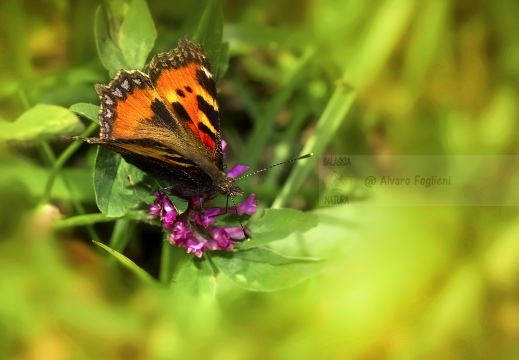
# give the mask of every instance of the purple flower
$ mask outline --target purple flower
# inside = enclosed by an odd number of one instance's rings
[[[199,224],[206,228],[207,227],[212,224],[215,220],[220,211],[218,208],[214,208],[201,212],[203,213],[196,213],[195,216],[195,221]]]
[[[169,198],[164,192],[159,191],[154,193],[156,197],[155,201],[150,207],[149,214],[155,217],[159,217],[162,222],[165,228],[171,228],[178,215],[178,212]]]
[[[245,214],[251,215],[255,214],[257,210],[257,206],[259,203],[254,194],[250,194],[246,200],[243,203],[236,205],[236,208],[232,208],[226,207],[219,208],[219,214],[224,214],[228,213],[237,214],[241,216]]]
[[[227,174],[228,177],[235,179],[239,176],[245,172],[249,169],[249,166],[245,165],[240,165],[238,164],[234,166]]]
[[[254,194],[250,194],[244,202],[236,206],[237,211],[238,215],[242,216],[242,215],[246,214],[251,215],[255,214],[257,210],[257,206],[259,203],[259,201],[255,199],[255,195]]]
[[[174,243],[180,246],[184,245],[185,240],[190,236],[191,236],[191,231],[188,227],[186,222],[180,221],[178,221],[173,227],[173,228],[170,234],[170,242]]]
[[[164,227],[170,231],[169,238],[171,244],[186,248],[187,253],[191,253],[200,258],[206,250],[218,250],[231,251],[236,244],[236,240],[240,240],[249,235],[249,230],[240,226],[236,227],[217,226],[213,225],[217,216],[226,212],[236,213],[240,216],[245,214],[252,215],[256,213],[258,202],[253,193],[242,203],[237,205],[236,209],[214,208],[204,209],[204,201],[207,196],[193,197],[188,201],[188,209],[180,215],[165,192],[159,191],[155,193],[156,199],[150,207],[149,214],[160,219]],[[236,165],[227,173],[228,177],[235,179],[248,170],[250,166],[242,165]],[[227,143],[222,139],[222,155],[225,160],[225,150]]]
[[[225,159],[226,159],[226,155],[225,151],[227,144],[225,140],[223,140],[221,141],[222,151],[222,158]]]
[[[216,216],[223,213],[222,208],[215,208],[203,209],[203,202],[204,198],[194,197],[190,199],[187,210],[179,215],[169,198],[164,192],[160,191],[155,193],[156,199],[150,208],[150,214],[161,219],[164,227],[170,230],[169,239],[171,244],[186,248],[187,253],[191,253],[200,258],[205,251],[210,250],[219,250],[230,251],[234,248],[236,241],[243,239],[246,235],[244,231],[248,234],[248,229],[240,227],[215,226],[214,223]],[[237,205],[237,213],[240,215],[246,214],[253,215],[256,211],[258,202],[252,193],[242,204]]]
[[[240,240],[244,238],[245,236],[246,235],[250,235],[249,232],[249,230],[247,228],[242,229],[241,227],[227,227],[226,230],[227,233],[231,239]],[[245,229],[245,232],[246,234],[244,234],[244,229]]]
[[[226,228],[218,227],[213,227],[209,229],[210,236],[211,234],[211,239],[207,241],[207,248],[210,250],[224,250],[228,251],[232,250],[234,246],[234,242],[232,242]]]
[[[187,248],[187,253],[192,253],[196,256],[200,258],[205,250],[206,250],[206,245],[202,239],[198,239],[197,237],[189,237],[186,241],[185,247]]]

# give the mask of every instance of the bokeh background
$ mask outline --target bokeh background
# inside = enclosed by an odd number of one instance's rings
[[[95,150],[84,145],[60,172],[72,185],[68,186],[58,179],[48,203],[40,203],[52,165],[50,152],[58,156],[70,141],[56,138],[39,141],[0,141],[0,355],[10,359],[421,359],[514,359],[519,357],[519,220],[516,207],[436,206],[351,206],[319,207],[318,155],[291,174],[289,165],[253,179],[243,187],[254,190],[263,203],[296,208],[318,214],[321,223],[312,230],[272,244],[281,253],[326,258],[321,274],[295,287],[272,293],[246,292],[219,275],[216,298],[188,299],[170,289],[146,285],[93,247],[89,231],[80,227],[56,230],[56,221],[74,215],[79,203],[88,214],[97,212],[91,178]],[[518,151],[519,4],[515,1],[453,0],[345,0],[223,1],[224,41],[229,43],[230,63],[219,85],[223,135],[230,144],[229,163],[242,162],[257,168],[298,155],[304,147],[317,155],[370,154],[382,162],[391,155],[516,155]],[[67,107],[78,102],[99,103],[93,85],[110,81],[97,56],[94,35],[94,13],[101,2],[86,0],[0,1],[0,115],[4,129],[26,110],[42,103]],[[173,48],[179,37],[193,34],[206,5],[205,1],[147,1],[158,33],[153,54]],[[452,174],[484,178],[488,192],[503,198],[517,194],[518,167],[481,164],[469,169],[451,168]],[[138,225],[128,236],[126,255],[156,277],[161,243],[160,231]],[[108,222],[94,227],[104,243],[119,229]],[[121,0],[104,3],[124,13],[128,3]],[[393,198],[409,196],[404,189],[380,195]]]

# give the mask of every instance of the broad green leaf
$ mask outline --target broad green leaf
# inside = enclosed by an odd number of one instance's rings
[[[216,289],[216,282],[215,275],[210,263],[205,259],[200,259],[193,257],[188,262],[183,263],[173,281],[173,290],[182,293],[186,293],[196,297],[204,296],[213,297]]]
[[[110,76],[114,76],[120,69],[128,69],[129,65],[123,55],[119,47],[115,44],[110,35],[108,20],[106,13],[103,7],[99,6],[96,12],[95,19],[94,29],[97,51],[103,65],[108,71]]]
[[[196,33],[194,39],[198,43],[203,47],[207,55],[213,71],[215,78],[218,79],[219,75],[218,75],[222,42],[223,26],[223,13],[221,0],[209,0],[208,4],[203,13]]]
[[[289,258],[267,249],[258,247],[252,249],[240,250],[233,252],[215,252],[211,255],[211,259],[215,266],[233,282],[238,286],[245,289],[255,291],[274,291],[293,286],[301,282],[320,271],[321,267],[320,260],[309,258]]]
[[[130,69],[140,69],[144,68],[147,58],[154,45],[157,35],[152,18],[146,3],[144,0],[133,0],[125,16],[125,18],[120,28],[118,40],[118,44],[125,58],[126,63],[129,65]]]
[[[97,245],[114,257],[120,263],[125,267],[131,271],[139,278],[145,282],[151,284],[155,285],[156,282],[151,275],[150,275],[144,270],[137,265],[131,260],[122,254],[109,247],[102,243],[96,241],[92,241]]]
[[[240,245],[241,249],[249,248],[285,238],[292,233],[297,232],[304,232],[318,225],[318,219],[316,215],[292,209],[266,209],[258,216],[253,216],[250,220],[247,225],[251,233],[251,240],[244,242]]]
[[[110,151],[103,148],[99,148],[95,164],[94,183],[94,187],[96,195],[96,199],[99,209],[106,215],[110,217],[119,217],[124,215],[131,209],[135,207],[139,204],[140,200],[145,194],[141,188],[134,185],[144,179],[144,173],[135,167],[129,164],[118,154]]]
[[[133,0],[123,15],[122,21],[119,26],[120,17],[108,17],[104,8],[99,7],[96,13],[95,26],[95,35],[98,52],[104,67],[109,71],[110,76],[114,76],[120,69],[142,69],[150,52],[154,45],[156,37],[156,32],[155,27],[146,3],[144,0]]]
[[[55,137],[61,135],[70,135],[80,133],[84,128],[81,122],[74,113],[67,109],[59,106],[43,104],[39,104],[34,107],[24,112],[18,119],[13,122],[0,122],[0,140],[11,140],[24,141],[37,140]]]
[[[85,103],[76,103],[69,107],[69,110],[76,113],[81,115],[97,123],[99,123],[98,117],[99,111],[99,106],[93,104]]]

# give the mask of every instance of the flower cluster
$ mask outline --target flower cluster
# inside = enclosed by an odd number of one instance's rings
[[[234,248],[236,241],[244,238],[246,229],[239,226],[235,227],[223,226],[215,226],[214,223],[217,215],[227,212],[236,213],[240,216],[245,214],[252,215],[256,212],[258,201],[252,193],[243,203],[239,204],[233,209],[219,208],[203,209],[203,203],[205,197],[200,198],[196,197],[191,198],[188,202],[188,208],[183,213],[179,213],[165,192],[159,191],[155,193],[156,198],[154,203],[150,207],[150,215],[157,217],[161,220],[163,227],[169,230],[169,241],[175,245],[186,248],[188,253],[192,253],[199,257],[207,250],[224,250],[229,251]],[[229,171],[228,176],[235,178],[248,169],[248,166],[238,165]]]

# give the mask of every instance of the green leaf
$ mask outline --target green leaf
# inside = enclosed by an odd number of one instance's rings
[[[135,167],[127,163],[120,155],[100,147],[96,158],[94,178],[94,187],[96,195],[96,201],[101,212],[110,217],[119,217],[124,215],[131,209],[135,207],[139,204],[140,200],[146,194],[144,189],[134,185],[144,179],[144,173]]]
[[[274,291],[293,286],[316,274],[321,269],[320,260],[308,258],[289,258],[267,249],[263,248],[252,248],[254,249],[240,250],[233,252],[214,252],[211,259],[215,266],[233,282],[238,286],[245,289],[255,291]]]
[[[137,265],[131,260],[122,254],[109,247],[102,243],[96,241],[92,241],[97,245],[114,257],[121,264],[132,272],[140,279],[147,283],[151,284],[156,285],[155,279],[151,276],[144,270]]]
[[[69,110],[73,112],[81,115],[99,124],[98,116],[99,112],[99,106],[93,104],[85,103],[76,103],[69,107]]]
[[[18,119],[13,122],[0,122],[0,140],[15,140],[19,141],[40,140],[65,135],[78,134],[85,128],[76,115],[68,109],[59,106],[43,104],[39,104],[34,107],[24,112]]]
[[[122,69],[128,69],[129,65],[123,55],[119,47],[115,44],[110,35],[108,18],[103,7],[99,6],[96,11],[94,29],[97,51],[104,67],[108,70],[111,77],[115,76],[118,71]]]
[[[219,62],[216,74],[216,80],[219,81],[226,73],[229,67],[230,55],[229,43],[228,42],[224,42],[221,46],[220,56],[219,58]]]
[[[216,282],[215,275],[210,263],[205,259],[199,259],[194,257],[189,261],[183,263],[173,281],[174,290],[180,293],[188,294],[196,297],[205,296],[214,297],[216,288]]]
[[[285,238],[293,232],[304,232],[318,225],[318,219],[316,215],[292,209],[266,209],[258,216],[253,216],[250,220],[247,225],[251,232],[251,240],[244,242],[240,245],[240,249],[250,248]]]
[[[220,0],[209,0],[207,6],[204,11],[195,35],[193,39],[204,48],[212,68],[215,78],[218,79],[218,75],[222,42],[223,26],[223,14],[222,5]]]
[[[115,76],[118,71],[122,69],[143,69],[147,58],[154,45],[157,34],[155,28],[152,18],[146,3],[144,0],[133,0],[125,12],[122,16],[108,16],[104,8],[98,7],[95,19],[95,32],[96,44],[98,52],[104,67],[108,70],[111,76]]]
[[[126,62],[131,69],[140,69],[144,68],[148,56],[154,45],[157,35],[153,21],[145,0],[133,0],[126,14],[118,35],[118,43]]]

